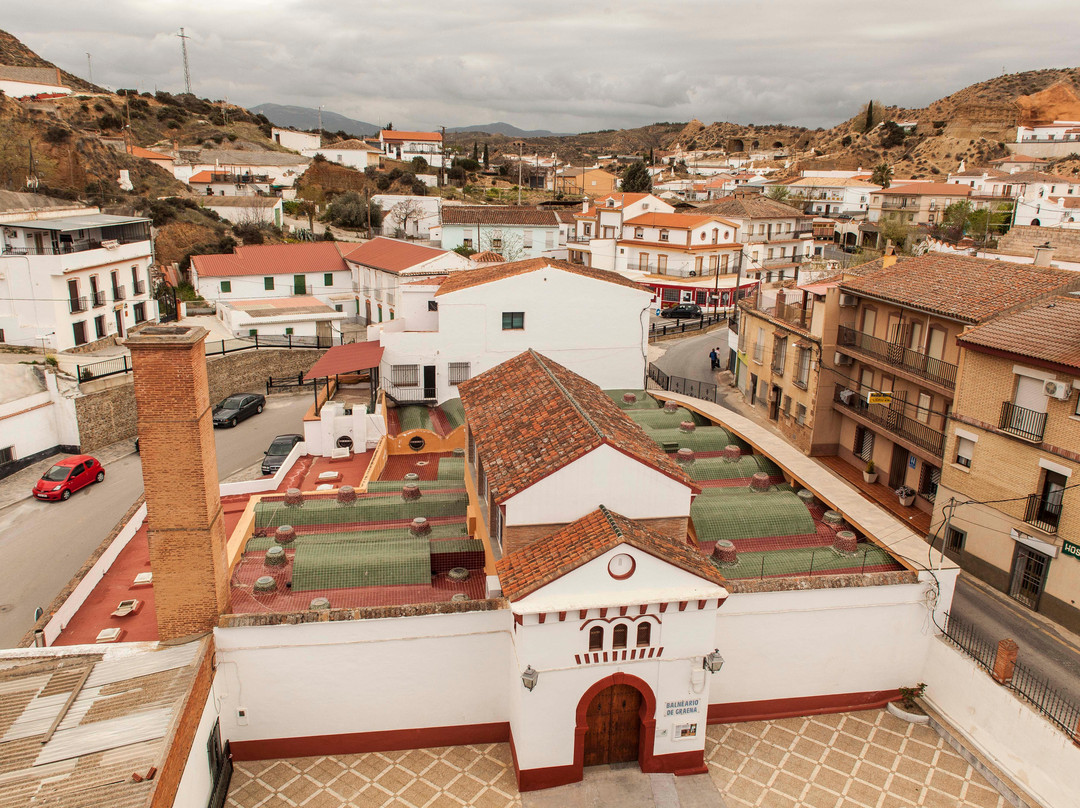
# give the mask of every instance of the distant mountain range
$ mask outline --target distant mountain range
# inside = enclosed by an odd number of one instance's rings
[[[296,106],[265,103],[251,108],[252,112],[265,115],[274,125],[304,130],[313,130],[319,126],[319,113],[317,109]],[[377,134],[383,127],[379,125],[354,119],[325,110],[321,113],[323,129],[330,132],[341,131],[357,137]],[[508,137],[547,137],[557,134],[546,130],[524,130],[504,122],[446,128],[448,134],[473,132],[504,135]]]

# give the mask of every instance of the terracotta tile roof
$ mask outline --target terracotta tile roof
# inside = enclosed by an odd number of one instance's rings
[[[487,250],[470,256],[471,260],[477,263],[500,263],[505,262],[505,258],[500,254],[491,250]]]
[[[806,214],[795,208],[762,195],[758,196],[731,196],[723,198],[711,204],[697,209],[697,213],[704,215],[714,215],[732,219],[746,219],[763,218],[770,219],[796,217],[803,218]]]
[[[500,503],[604,444],[617,450],[698,491],[679,465],[631,419],[599,387],[531,349],[459,385],[458,390],[494,499]]]
[[[382,130],[380,134],[382,140],[386,142],[412,141],[441,142],[443,138],[440,132],[424,132],[389,130]]]
[[[969,196],[972,190],[969,186],[947,183],[936,183],[930,182],[895,186],[883,189],[874,193],[885,195],[930,196]]]
[[[173,158],[167,155],[137,146],[133,145],[128,147],[128,153],[141,158],[155,160],[167,160],[171,161]]]
[[[727,583],[720,572],[697,550],[601,506],[596,510],[552,534],[498,560],[496,567],[504,596],[512,600],[520,599],[588,562],[621,545],[628,545],[658,558],[695,575],[722,586]]]
[[[1080,297],[1061,296],[1039,302],[1021,309],[1001,315],[963,333],[956,339],[966,345],[984,347],[1080,369]]]
[[[236,276],[290,274],[344,271],[349,270],[335,242],[312,242],[310,243],[262,245],[247,245],[236,248],[233,254],[196,255],[192,257],[192,266],[199,277],[232,277]]]
[[[994,163],[1021,163],[1044,164],[1050,161],[1045,159],[1019,154],[1013,154],[1006,157],[996,159],[989,162]]]
[[[642,214],[626,221],[624,225],[671,228],[680,229],[689,229],[707,224],[712,221],[720,222],[730,227],[737,227],[738,225],[717,215],[703,215],[655,212]]]
[[[1003,173],[1000,178],[1001,182],[1024,183],[1035,183],[1066,184],[1070,185],[1080,183],[1080,180],[1065,177],[1037,171],[1020,171],[1011,173]]]
[[[550,210],[539,210],[535,208],[511,206],[465,206],[447,205],[442,208],[442,223],[454,225],[525,225],[554,227],[560,225],[560,220],[555,212]]]
[[[513,262],[497,264],[454,272],[442,285],[437,295],[441,295],[527,273],[550,268],[647,292],[642,286],[618,273],[568,262],[564,260],[543,258],[535,258]]]
[[[209,170],[203,170],[194,174],[189,178],[188,183],[209,183],[213,181],[213,172]]]
[[[1080,287],[1080,274],[1064,270],[940,253],[928,253],[921,256],[910,257],[891,266],[842,283],[841,290],[892,302],[972,323],[984,320],[993,315],[1038,296]]]
[[[347,252],[345,256],[348,261],[368,267],[396,273],[404,271],[426,262],[447,254],[447,251],[389,238],[377,237]]]
[[[379,149],[372,146],[362,140],[352,138],[320,147],[322,151],[345,150],[351,150],[373,152],[379,152]]]

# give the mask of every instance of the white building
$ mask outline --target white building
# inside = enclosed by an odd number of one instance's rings
[[[301,152],[306,149],[318,149],[321,144],[321,138],[319,134],[299,131],[293,129],[277,127],[272,127],[272,138],[274,142],[286,148],[296,152]]]
[[[814,254],[812,218],[795,208],[752,192],[744,192],[699,208],[696,213],[722,217],[738,226],[738,239],[742,245],[742,275],[768,281],[793,277],[797,266],[809,261]]]
[[[513,206],[485,206],[443,205],[440,226],[430,228],[431,239],[440,243],[443,249],[454,250],[463,246],[479,252],[492,251],[511,261],[540,257],[565,258],[569,224],[555,211]]]
[[[381,164],[382,152],[377,148],[359,139],[354,138],[333,143],[325,146],[300,149],[302,155],[308,157],[322,156],[328,161],[359,170],[363,170],[369,166],[377,167]]]
[[[250,300],[221,299],[217,301],[216,315],[235,337],[318,337],[320,346],[325,347],[340,342],[341,324],[350,314],[344,312],[344,303],[333,307],[313,296],[299,295],[285,298],[262,298]]]
[[[465,257],[453,252],[383,237],[377,237],[347,252],[344,257],[355,276],[355,287],[358,291],[358,312],[368,324],[395,319],[403,285],[416,280],[444,276],[450,272],[471,267],[472,263]]]
[[[398,318],[369,328],[368,339],[378,339],[384,349],[380,373],[384,389],[400,401],[425,400],[441,402],[458,396],[457,386],[464,381],[532,347],[604,388],[628,388],[643,385],[651,292],[618,274],[551,259],[535,259],[493,265],[401,285]]]
[[[0,92],[11,98],[20,98],[38,95],[71,95],[72,89],[64,86],[59,68],[53,67],[31,67],[2,65],[0,69]]]
[[[209,196],[198,200],[200,205],[217,213],[221,218],[236,224],[254,223],[281,226],[283,221],[283,203],[281,198],[258,196]]]
[[[734,272],[742,246],[738,238],[739,226],[734,222],[715,215],[649,212],[624,220],[621,237],[618,241],[615,268],[617,272],[690,278]]]
[[[430,239],[430,229],[441,222],[442,198],[437,196],[395,195],[391,194],[378,194],[371,197],[372,201],[377,204],[383,212],[382,234],[388,237]]]
[[[192,283],[199,295],[210,302],[286,301],[292,297],[313,297],[331,310],[351,315],[355,313],[357,304],[352,269],[346,264],[335,242],[310,242],[293,244],[249,245],[237,247],[232,254],[193,255],[191,266]]]
[[[230,170],[204,170],[192,175],[187,181],[192,190],[207,197],[218,196],[223,197],[269,195],[274,191],[274,182],[268,174],[243,171],[235,173]]]
[[[387,158],[404,162],[410,162],[417,157],[423,158],[430,167],[439,168],[443,166],[443,139],[440,132],[413,132],[393,130],[382,130],[379,135],[379,142],[383,153]]]
[[[618,192],[599,197],[593,203],[587,199],[582,202],[582,211],[574,213],[572,228],[567,241],[568,257],[572,262],[609,270],[616,270],[617,243],[623,236],[623,221],[648,213],[674,213],[676,208],[653,194]]]
[[[101,214],[95,208],[69,209],[67,203],[53,207],[38,205],[36,195],[14,194],[5,196],[15,208],[5,211],[0,240],[0,341],[18,345],[46,345],[59,351],[110,337],[123,337],[131,326],[157,318],[157,305],[151,294],[149,270],[153,257],[149,219]],[[25,203],[30,209],[20,212],[17,208]]]
[[[782,183],[775,183],[775,187],[784,187],[788,192],[787,204],[804,208],[806,212],[828,216],[843,214],[855,216],[866,215],[869,209],[870,194],[881,189],[881,186],[853,177],[802,177],[796,180]]]
[[[0,478],[32,463],[61,451],[75,453],[79,444],[79,432],[73,396],[76,391],[72,382],[63,380],[58,383],[58,377],[48,368],[36,365],[20,364],[2,364],[0,368],[0,466]]]
[[[174,161],[173,172],[175,178],[186,183],[201,172],[208,172],[238,176],[266,176],[272,189],[292,188],[297,178],[303,174],[310,162],[310,158],[288,152],[244,150],[186,149],[182,147]]]

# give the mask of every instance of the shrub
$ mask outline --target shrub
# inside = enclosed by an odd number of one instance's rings
[[[368,220],[368,210],[370,210],[370,221],[373,228],[380,227],[382,219],[382,212],[380,207],[374,203],[365,204],[364,198],[358,193],[354,191],[350,191],[335,198],[329,206],[325,217],[328,222],[335,225],[352,228],[362,228],[367,226]]]
[[[57,144],[67,142],[70,138],[71,132],[66,128],[59,126],[49,126],[44,134],[44,140],[49,143]]]

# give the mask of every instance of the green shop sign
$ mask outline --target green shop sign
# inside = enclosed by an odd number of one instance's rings
[[[1063,541],[1063,554],[1071,556],[1080,560],[1080,545],[1075,544],[1068,541]]]

